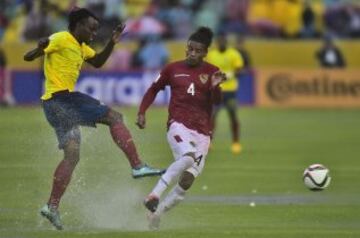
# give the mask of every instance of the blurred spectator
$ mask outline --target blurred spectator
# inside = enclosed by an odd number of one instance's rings
[[[95,40],[99,43],[104,43],[105,38],[120,21],[127,19],[127,25],[128,37],[141,37],[151,34],[160,34],[166,39],[184,39],[193,28],[199,25],[205,25],[217,32],[244,33],[262,37],[281,37],[292,38],[301,36],[305,38],[314,37],[319,37],[321,32],[332,32],[333,35],[341,37],[360,37],[360,9],[358,0],[224,0],[132,0],[72,0],[68,1],[54,0],[0,0],[0,40],[11,42],[26,40],[36,40],[57,31],[66,30],[66,17],[68,10],[75,6],[86,7],[93,11],[101,20],[101,27]]]
[[[249,7],[249,0],[227,0],[225,6],[225,10],[224,10],[226,14],[223,14],[220,24],[219,29],[219,32],[221,28],[222,33],[223,32],[232,33],[245,33],[248,31],[247,28],[247,15]]]
[[[124,1],[126,8],[126,18],[132,18],[141,16],[148,8],[151,3],[152,0],[126,0]],[[105,0],[104,2],[106,2]]]
[[[141,53],[146,44],[146,39],[144,38],[140,38],[139,42],[138,40],[138,44],[137,48],[133,54],[131,60],[131,68],[136,69],[142,69],[144,65],[144,64],[140,56]]]
[[[105,10],[104,14],[105,18],[110,19],[121,19],[125,18],[126,14],[126,6],[124,2],[124,0],[106,0]]]
[[[145,70],[158,70],[168,62],[169,55],[168,51],[166,47],[161,40],[160,36],[158,35],[152,35],[148,37],[148,38],[145,45],[141,50],[139,54],[139,58],[142,63]]]
[[[145,37],[147,35],[162,35],[166,30],[165,25],[154,17],[149,14],[151,13],[146,13],[146,15],[142,16],[139,18],[134,18],[130,19],[126,22],[127,28],[126,27],[127,32],[129,32],[131,36],[141,37]]]
[[[121,12],[111,11],[107,8],[112,7],[108,4],[114,4],[115,5],[111,5],[114,7],[118,6],[118,3],[113,1],[106,1],[90,0],[92,1],[88,1],[88,3],[87,8],[92,12],[100,19],[101,19],[101,25],[95,38],[95,42],[102,43],[100,44],[105,44],[108,36],[109,34],[110,36],[113,30],[121,21],[121,15],[120,17]]]
[[[179,39],[184,38],[189,35],[192,29],[192,18],[191,11],[183,4],[179,4],[175,6],[169,11],[169,19],[171,19],[170,23],[171,37]]]
[[[23,36],[25,40],[36,40],[40,38],[49,36],[51,33],[51,25],[50,20],[48,14],[48,9],[49,5],[47,1],[48,0],[42,0],[38,1],[34,1],[33,4],[30,9],[26,9],[28,13],[27,16],[25,27],[24,29]]]
[[[194,18],[193,23],[194,27],[206,26],[210,28],[214,31],[219,28],[220,21],[223,15],[227,13],[224,12],[224,2],[216,0],[206,0],[208,1],[204,1],[199,10],[194,16]]]
[[[8,21],[5,14],[5,3],[2,2],[0,5],[0,10],[1,8],[0,13],[0,42],[1,40],[3,35],[5,31],[6,26],[8,25]]]
[[[303,27],[301,32],[301,36],[305,38],[310,38],[315,36],[315,15],[313,10],[309,1],[306,1],[304,4],[304,8],[302,14],[302,19]]]
[[[347,8],[347,12],[349,16],[349,33],[350,37],[356,37],[356,38],[360,37],[360,9],[352,6],[348,6]]]
[[[131,53],[128,49],[124,48],[116,48],[110,56],[107,64],[106,67],[108,69],[116,71],[125,71],[130,69],[131,67]]]
[[[246,49],[244,45],[245,45],[245,37],[241,35],[238,35],[236,41],[236,48],[242,57],[243,61],[243,67],[241,71],[239,72],[241,73],[245,71],[249,71],[251,69],[252,65],[252,63],[251,58],[249,53]]]
[[[67,30],[68,24],[67,20],[68,12],[69,9],[73,9],[71,8],[73,7],[67,8],[72,5],[68,4],[64,6],[60,6],[56,4],[52,3],[49,3],[48,9],[49,11],[49,13],[48,13],[51,26],[51,33]]]
[[[353,6],[349,5],[342,5],[338,4],[336,5],[328,8],[325,13],[324,18],[325,23],[328,31],[337,36],[342,37],[350,36],[351,34],[352,29],[356,32],[356,28],[359,28],[358,21],[356,13],[357,12],[353,10]]]
[[[321,67],[326,68],[344,68],[346,65],[344,58],[340,49],[336,47],[331,38],[332,37],[326,37],[324,40],[324,44],[318,52],[316,52],[316,56],[319,62]]]
[[[173,37],[173,31],[172,27],[173,21],[171,18],[170,14],[171,10],[173,7],[174,1],[160,0],[153,0],[150,7],[147,13],[152,15],[159,21],[164,25],[165,30],[163,34],[164,38],[169,38]]]
[[[246,22],[247,17],[247,13],[249,5],[249,0],[229,0],[225,1],[225,12],[229,19],[235,21],[239,21],[243,23]]]
[[[251,3],[249,7],[248,15],[248,19],[247,19],[250,29],[251,34],[258,36],[276,37],[280,36],[281,29],[281,25],[278,23],[270,19],[271,11],[271,6],[269,1],[263,0],[252,0]]]
[[[295,38],[300,36],[300,34],[302,27],[302,10],[303,8],[302,1],[296,0],[286,0],[284,11],[280,12],[277,13],[282,16],[284,16],[280,18],[282,19],[281,25],[283,36],[289,38]],[[279,2],[281,1],[277,0],[272,2],[274,2],[274,4]],[[273,11],[275,11],[276,7],[273,7]]]

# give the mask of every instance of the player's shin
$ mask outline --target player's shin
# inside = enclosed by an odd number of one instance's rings
[[[48,203],[50,205],[56,209],[58,208],[61,198],[63,195],[69,183],[70,183],[71,177],[77,163],[73,163],[70,159],[65,159],[60,162],[60,163],[55,171],[53,181],[53,185],[51,194]]]
[[[132,168],[136,168],[140,166],[141,164],[141,160],[140,160],[134,143],[130,133],[126,127],[122,122],[119,122],[115,123],[110,126],[110,130],[112,137],[114,141],[118,146],[125,154]]]
[[[64,158],[59,164],[54,172],[53,183],[51,194],[49,199],[48,204],[49,205],[56,209],[58,208],[61,198],[66,190],[66,189],[69,184],[71,180],[72,174],[80,158],[80,146],[79,142],[77,138],[71,139],[65,144],[64,149]]]
[[[177,184],[168,194],[164,199],[159,205],[158,209],[157,209],[156,213],[160,214],[159,215],[170,210],[182,201],[183,201],[185,197],[186,191]]]
[[[174,180],[176,178],[186,170],[192,166],[194,162],[193,158],[189,156],[184,156],[182,157],[171,164],[166,171],[166,173],[162,175],[162,176],[153,190],[152,193],[153,194],[160,198],[162,194],[166,189]]]

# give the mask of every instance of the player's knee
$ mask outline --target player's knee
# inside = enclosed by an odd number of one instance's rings
[[[105,124],[110,126],[115,124],[117,123],[121,123],[123,122],[123,118],[122,114],[114,110],[110,109],[106,116],[105,117],[100,119],[98,122]]]
[[[195,161],[196,161],[196,157],[195,152],[187,152],[189,153],[185,153],[184,156],[186,156],[190,157]]]
[[[77,164],[80,158],[80,145],[79,141],[74,139],[70,139],[66,144],[64,147],[64,159],[69,160],[71,163],[76,164]]]
[[[113,125],[117,123],[121,123],[123,122],[123,118],[122,114],[112,109],[110,109],[106,115],[98,120],[97,123],[101,123],[109,126]]]
[[[192,185],[195,179],[194,175],[189,172],[185,171],[182,175],[179,182],[179,186],[185,190],[188,190]]]
[[[111,110],[109,115],[110,115],[111,122],[114,123],[123,122],[123,115],[120,113],[116,111],[112,110]]]

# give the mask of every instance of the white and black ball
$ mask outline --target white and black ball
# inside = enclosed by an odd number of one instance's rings
[[[329,186],[331,179],[328,168],[321,164],[313,164],[306,168],[303,174],[303,179],[305,186],[309,189],[313,191],[319,191],[323,190]]]

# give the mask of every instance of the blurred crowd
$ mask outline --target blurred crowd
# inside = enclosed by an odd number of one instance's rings
[[[130,40],[136,42],[137,46],[135,50],[124,48],[119,48],[115,50],[107,64],[107,69],[121,70],[138,69],[152,70],[158,69],[168,62],[169,53],[164,44],[164,40],[185,40],[196,27],[204,25],[212,28],[215,33],[222,34],[231,34],[243,37],[260,37],[290,39],[322,38],[326,39],[341,38],[353,38],[360,37],[360,1],[353,0],[197,0],[67,0],[1,0],[0,5],[0,43],[19,42],[32,42],[58,31],[67,30],[67,18],[69,11],[75,7],[86,7],[101,19],[101,26],[95,39],[97,44],[104,44],[109,37],[114,27],[121,22],[127,23],[123,40]]]
[[[243,45],[243,39],[249,36],[254,37],[285,39],[307,39],[322,38],[325,45],[315,54],[320,66],[325,67],[346,67],[346,62],[340,50],[331,42],[335,38],[360,38],[360,0],[354,0],[105,0],[0,0],[0,105],[13,101],[6,94],[7,83],[6,64],[6,58],[1,43],[14,43],[33,42],[42,37],[46,37],[57,31],[67,30],[67,18],[69,11],[75,7],[86,7],[101,19],[101,26],[96,38],[97,44],[104,44],[109,37],[114,27],[121,22],[126,22],[126,28],[123,40],[130,40],[137,43],[136,50],[125,48],[115,48],[105,68],[109,70],[145,70],[149,72],[154,72],[166,64],[169,59],[169,52],[163,40],[185,40],[193,30],[199,26],[209,26],[216,34],[229,34],[236,35],[239,40],[237,45]],[[242,56],[247,59],[247,54],[241,47],[237,47]]]
[[[1,0],[0,5],[0,41],[30,41],[67,28],[67,14],[74,6],[90,8],[102,21],[102,27],[98,36],[98,41],[103,42],[113,27],[121,21],[126,21],[128,28],[128,38],[137,38],[150,35],[158,35],[167,39],[185,39],[193,29],[201,25],[205,25],[211,28],[216,32],[243,34],[259,37],[305,38],[321,37],[324,33],[339,37],[360,37],[360,6],[358,1],[354,0],[223,0],[111,0],[104,1],[98,0]]]

